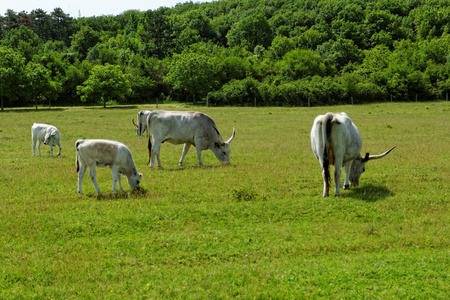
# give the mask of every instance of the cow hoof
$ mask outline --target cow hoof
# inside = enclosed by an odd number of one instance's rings
[[[349,190],[350,189],[350,185],[344,185],[344,190]]]

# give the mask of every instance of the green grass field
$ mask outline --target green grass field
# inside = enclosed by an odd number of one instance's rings
[[[138,139],[131,120],[140,109],[156,109],[147,105],[103,108],[8,109],[0,113],[0,299],[108,299],[187,298],[216,299],[227,298],[290,299],[313,298],[336,299],[385,299],[389,298],[450,299],[450,205],[449,200],[450,122],[448,102],[422,103],[390,103],[350,106],[301,108],[214,108],[168,105],[159,106],[169,110],[197,110],[209,114],[215,121],[224,139],[228,139],[236,126],[236,137],[231,146],[231,166],[222,166],[210,150],[203,152],[204,167],[199,167],[194,148],[189,151],[183,168],[177,165],[183,146],[163,143],[161,149],[162,169],[150,170],[146,165],[148,158],[146,138]],[[383,159],[369,162],[357,188],[342,192],[342,196],[321,198],[323,186],[320,167],[311,150],[309,134],[314,117],[327,111],[346,112],[358,127],[363,139],[363,153],[379,154],[396,145],[396,149]],[[97,180],[104,196],[98,196],[88,176],[83,179],[83,195],[76,194],[77,182],[74,142],[80,138],[100,138],[120,141],[130,148],[138,170],[143,173],[142,190],[132,192],[123,177],[124,192],[113,195],[111,191],[111,169],[97,167]],[[31,128],[34,122],[54,124],[62,134],[62,156],[51,159],[48,146],[41,145],[42,157],[32,157]]]

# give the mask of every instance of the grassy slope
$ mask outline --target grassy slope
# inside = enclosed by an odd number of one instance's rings
[[[330,298],[385,298],[390,297],[449,298],[450,233],[449,200],[449,104],[445,102],[430,103],[392,103],[355,106],[304,108],[214,108],[165,106],[166,109],[201,110],[213,117],[226,140],[236,126],[236,137],[231,146],[231,166],[221,166],[211,151],[203,151],[204,168],[198,167],[194,148],[187,155],[184,168],[176,166],[183,147],[164,143],[161,149],[161,160],[165,169],[150,171],[147,166],[146,139],[137,139],[131,120],[140,109],[155,109],[148,106],[103,109],[91,108],[68,108],[48,110],[7,110],[0,115],[0,298],[112,298],[131,297],[190,298],[267,297],[284,298],[306,296]],[[309,133],[314,116],[330,111],[346,111],[359,128],[363,138],[363,152],[378,154],[397,144],[396,149],[384,159],[369,163],[358,188],[343,192],[343,197],[321,198],[322,182],[319,164],[312,154]],[[97,169],[97,179],[104,196],[98,197],[87,175],[83,182],[84,196],[77,196],[74,143],[79,138],[102,138],[118,140],[130,148],[139,171],[144,173],[141,192],[131,192],[124,178],[125,193],[111,195],[111,171],[106,168]],[[41,146],[42,157],[32,157],[30,128],[34,121],[56,125],[62,134],[62,156],[51,160],[47,146]]]

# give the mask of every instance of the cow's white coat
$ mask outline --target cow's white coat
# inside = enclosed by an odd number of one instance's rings
[[[76,152],[76,163],[78,175],[78,193],[82,194],[82,181],[87,168],[89,168],[89,175],[96,190],[100,195],[101,193],[96,180],[96,166],[104,167],[105,166],[109,166],[112,170],[112,178],[113,182],[112,187],[112,192],[116,193],[116,181],[119,181],[119,188],[123,191],[120,174],[126,175],[128,183],[132,189],[138,188],[141,180],[142,175],[138,171],[133,160],[131,152],[124,144],[115,141],[96,139],[91,139],[89,140],[77,140],[75,144]]]
[[[202,150],[211,149],[219,161],[226,164],[230,164],[230,150],[229,145],[234,138],[235,134],[235,129],[233,129],[233,134],[229,140],[223,141],[215,123],[212,118],[205,114],[200,112],[184,111],[173,111],[155,110],[150,113],[147,118],[147,130],[149,139],[148,146],[150,167],[153,169],[156,156],[158,167],[161,167],[160,158],[160,148],[161,144],[167,141],[173,144],[184,144],[182,155],[179,161],[179,165],[181,166],[188,151],[191,145],[195,146],[197,153],[199,164],[203,165],[201,154]]]
[[[137,128],[137,135],[138,137],[142,137],[144,133],[147,129],[147,119],[148,115],[152,112],[149,110],[142,110],[137,113],[137,124],[134,124],[134,120],[133,123]]]
[[[45,145],[49,145],[52,158],[53,156],[53,146],[59,146],[59,151],[56,156],[60,156],[62,147],[60,141],[60,134],[58,130],[55,126],[45,124],[35,123],[31,126],[32,144],[32,148],[33,156],[35,156],[35,149],[37,144],[38,151],[38,155],[41,156],[40,147],[41,143],[44,143]]]
[[[319,160],[322,170],[324,185],[323,196],[329,196],[329,186],[330,176],[328,168],[330,164],[334,166],[335,195],[340,195],[340,185],[341,168],[343,165],[345,173],[344,189],[350,189],[350,184],[357,187],[361,175],[365,170],[365,163],[370,160],[383,157],[389,153],[394,147],[380,155],[371,156],[367,152],[364,158],[360,154],[362,146],[361,136],[356,126],[351,120],[345,112],[332,114],[330,112],[325,115],[320,115],[315,118],[311,132],[311,144],[314,155]]]

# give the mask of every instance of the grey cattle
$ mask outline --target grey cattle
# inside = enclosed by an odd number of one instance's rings
[[[341,166],[344,167],[345,174],[344,189],[349,189],[350,185],[358,187],[360,175],[365,171],[365,163],[370,160],[381,158],[388,154],[395,146],[382,154],[378,155],[370,155],[367,153],[363,158],[360,154],[362,143],[361,137],[357,127],[351,120],[346,113],[329,113],[325,115],[320,115],[315,118],[311,132],[311,143],[313,152],[315,156],[320,162],[324,184],[323,197],[329,196],[329,184],[330,180],[329,165],[334,165],[335,195],[340,195],[340,184]]]
[[[147,130],[147,119],[148,115],[152,112],[149,110],[142,110],[137,113],[137,124],[135,123],[133,118],[132,123],[136,126],[137,130],[137,135],[138,137],[142,137],[144,132]]]
[[[59,146],[59,151],[56,156],[60,156],[62,147],[60,141],[60,134],[58,130],[55,126],[44,124],[34,123],[31,129],[32,139],[32,148],[33,156],[35,156],[35,148],[37,143],[38,151],[38,155],[41,156],[40,148],[40,144],[43,143],[50,146],[51,155],[53,158],[53,146]]]
[[[157,159],[158,167],[162,167],[159,159],[161,144],[167,141],[173,144],[184,144],[182,155],[179,164],[181,166],[188,151],[191,145],[195,146],[197,153],[199,164],[203,165],[201,154],[202,150],[211,149],[219,161],[225,164],[230,164],[230,150],[229,146],[235,135],[235,127],[231,137],[226,141],[223,140],[213,119],[204,113],[189,111],[173,111],[155,110],[150,113],[147,118],[147,127],[149,138],[148,142],[149,158],[150,167],[154,168],[155,155]]]
[[[105,166],[109,166],[112,170],[112,180],[113,178],[112,192],[116,193],[116,181],[119,181],[119,188],[123,191],[120,174],[126,175],[128,183],[132,189],[138,188],[141,180],[142,175],[138,171],[133,160],[131,152],[124,144],[115,141],[96,139],[89,139],[87,140],[77,140],[75,144],[76,152],[76,164],[78,176],[78,193],[82,194],[82,181],[87,168],[89,168],[89,175],[96,190],[100,195],[101,193],[96,180],[96,166],[104,167]]]

